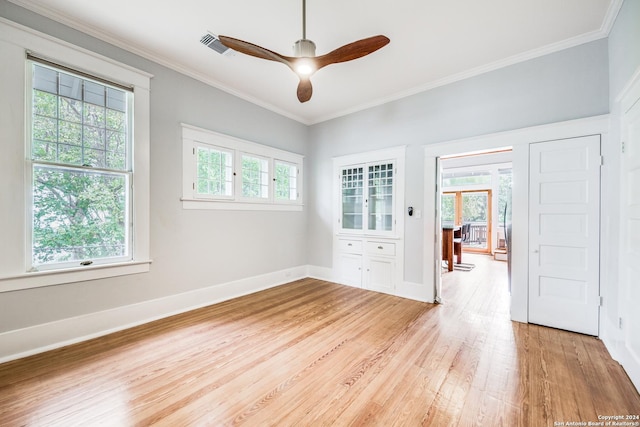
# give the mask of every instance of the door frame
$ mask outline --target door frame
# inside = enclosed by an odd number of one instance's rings
[[[440,291],[436,286],[439,281],[440,270],[435,268],[440,264],[435,262],[441,240],[441,230],[439,226],[439,208],[435,202],[440,200],[439,194],[441,190],[437,185],[438,159],[442,156],[459,155],[465,153],[479,154],[506,147],[512,147],[512,166],[513,178],[512,201],[512,239],[511,320],[528,323],[528,220],[529,144],[532,143],[595,134],[600,134],[603,146],[607,143],[609,128],[609,115],[602,115],[593,117],[497,133],[462,139],[424,145],[424,200],[423,281],[432,302],[441,298]]]

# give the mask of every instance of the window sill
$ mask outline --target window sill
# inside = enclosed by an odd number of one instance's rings
[[[149,272],[150,268],[151,260],[145,261],[136,261],[104,265],[37,272],[31,272],[13,276],[4,277],[0,277],[0,293],[49,286],[106,278]]]
[[[245,210],[268,211],[303,211],[303,204],[299,203],[273,203],[266,202],[262,203],[258,203],[230,200],[219,200],[197,199],[181,198],[183,209],[192,210]]]

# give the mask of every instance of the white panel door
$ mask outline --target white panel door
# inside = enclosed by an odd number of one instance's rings
[[[530,168],[529,239],[530,243],[529,266],[529,322],[591,335],[598,335],[599,311],[599,251],[600,173],[601,160],[599,135],[530,144]]]
[[[621,214],[621,241],[622,245],[620,261],[621,294],[623,298],[620,305],[621,309],[622,326],[624,335],[624,347],[621,361],[625,369],[636,386],[640,391],[640,220],[640,97],[626,113],[623,120],[623,135],[625,146],[625,151],[622,157]]]

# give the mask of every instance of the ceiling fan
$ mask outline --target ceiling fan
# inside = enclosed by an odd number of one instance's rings
[[[385,35],[378,35],[356,41],[338,48],[324,55],[316,56],[315,52],[316,46],[313,41],[306,39],[306,0],[302,0],[302,18],[303,30],[302,39],[296,41],[293,47],[293,56],[285,56],[251,43],[230,37],[220,35],[219,39],[222,44],[236,51],[259,58],[283,63],[296,73],[300,79],[297,90],[298,100],[302,103],[307,102],[312,96],[312,87],[310,79],[315,72],[328,65],[349,61],[363,57],[387,45],[391,41]]]

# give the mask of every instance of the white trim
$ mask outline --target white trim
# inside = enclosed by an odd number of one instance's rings
[[[133,189],[133,203],[132,220],[135,225],[133,237],[133,261],[129,263],[119,263],[90,266],[91,268],[50,270],[40,274],[26,273],[27,236],[30,226],[24,209],[13,210],[2,222],[0,231],[13,243],[10,248],[0,247],[0,257],[6,260],[0,273],[0,291],[22,289],[139,273],[149,270],[150,210],[150,94],[150,74],[4,19],[0,17],[0,47],[3,59],[2,75],[0,92],[6,95],[7,102],[0,104],[0,139],[12,142],[6,145],[0,165],[0,181],[27,187],[28,180],[24,174],[28,174],[25,149],[27,120],[26,85],[27,72],[25,51],[30,51],[65,65],[84,72],[133,87],[134,95],[134,120],[133,175],[130,182]],[[9,191],[2,191],[2,203],[13,203],[17,206],[27,206],[25,191],[21,191],[20,204],[14,201],[18,198]]]
[[[246,94],[236,90],[207,75],[194,71],[178,62],[148,50],[142,47],[123,40],[111,34],[100,31],[95,28],[80,21],[61,14],[54,10],[35,2],[19,0],[8,0],[12,3],[84,33],[129,52],[178,72],[182,74],[195,79],[229,94],[276,113],[283,116],[307,125],[311,124],[302,117],[277,107],[272,104]]]
[[[84,267],[62,269],[31,272],[12,276],[0,277],[0,293],[37,287],[42,287],[56,285],[63,283],[72,283],[76,282],[148,272],[150,269],[151,260],[133,261],[129,262],[95,265]]]
[[[431,297],[428,287],[421,283],[410,282],[406,281],[401,281],[396,288],[395,295],[400,297],[422,302],[434,303],[434,299]]]
[[[640,97],[640,84],[637,83],[640,81],[640,67],[638,67],[630,79],[625,86],[615,98],[615,103],[620,104],[621,108],[621,114],[623,115],[631,109],[631,108]]]
[[[621,8],[625,0],[612,0],[607,11],[600,29],[600,32],[606,36],[604,37],[608,37],[610,32],[614,25]]]
[[[609,116],[605,115],[533,127],[426,145],[424,147],[425,152],[424,164],[425,176],[424,199],[424,267],[423,282],[427,284],[436,282],[436,275],[439,271],[434,261],[437,252],[435,243],[440,241],[440,232],[434,225],[436,221],[436,209],[427,209],[429,203],[435,203],[435,177],[430,177],[426,172],[434,170],[436,158],[446,155],[460,154],[474,151],[478,152],[505,147],[513,147],[513,163],[512,220],[513,234],[520,237],[515,239],[512,248],[511,317],[513,321],[528,322],[528,191],[529,143],[569,138],[601,133],[603,146],[607,143],[606,138],[609,128]]]
[[[99,39],[200,81],[246,101],[306,125],[312,125],[378,106],[435,88],[539,57],[607,37],[614,23],[624,0],[613,0],[606,14],[600,29],[558,42],[554,43],[474,68],[385,97],[350,108],[313,119],[308,119],[277,107],[272,104],[248,95],[230,87],[208,76],[192,70],[175,61],[121,39],[114,35],[100,31],[78,20],[70,18],[34,1],[24,0],[8,0],[15,4]]]
[[[98,337],[177,314],[182,313],[277,286],[307,277],[308,266],[301,266],[261,275],[143,302],[79,316],[0,333],[0,363],[20,358]]]
[[[190,210],[227,210],[282,211],[303,211],[304,204],[295,204],[292,202],[277,202],[271,203],[265,200],[265,202],[256,202],[229,200],[196,199],[183,197],[181,199],[183,209]],[[255,199],[242,199],[245,200],[257,200]]]
[[[307,124],[315,124],[330,120],[379,106],[440,87],[477,76],[513,65],[571,48],[607,37],[609,33],[605,33],[600,29],[558,42],[534,49],[483,65],[411,88],[407,90],[384,97],[334,113],[319,117]]]

